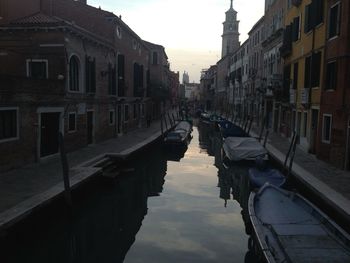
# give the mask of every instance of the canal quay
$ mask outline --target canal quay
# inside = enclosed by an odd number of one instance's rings
[[[250,233],[247,218],[246,204],[249,192],[247,178],[237,173],[234,178],[224,170],[221,164],[221,141],[217,138],[210,137],[207,129],[194,127],[192,134],[193,138],[187,148],[181,151],[171,152],[165,150],[158,142],[122,163],[121,173],[113,179],[104,177],[95,177],[72,193],[73,209],[68,209],[63,198],[56,199],[48,206],[34,212],[24,220],[8,229],[0,238],[2,262],[162,262],[234,262],[258,262],[253,250],[248,248]]]

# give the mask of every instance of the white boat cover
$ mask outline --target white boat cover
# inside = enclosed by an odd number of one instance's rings
[[[223,146],[224,152],[225,150],[226,155],[231,161],[250,160],[256,160],[254,159],[260,156],[264,158],[268,157],[267,156],[267,151],[255,138],[247,137],[227,137],[224,141]]]
[[[181,123],[180,121],[174,129],[175,131],[179,130],[190,131],[191,129],[191,124],[189,122],[185,121],[181,121]]]

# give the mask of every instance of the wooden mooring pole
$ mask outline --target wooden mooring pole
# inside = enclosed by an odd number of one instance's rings
[[[67,204],[71,207],[72,207],[71,188],[70,189],[69,174],[69,167],[68,163],[64,145],[64,138],[62,132],[59,132],[58,136],[59,142],[60,155],[61,159],[63,175],[64,187],[64,193]]]
[[[161,123],[160,121],[161,127],[161,132],[163,136],[164,133],[164,127],[163,123],[163,119],[161,116]]]
[[[170,124],[171,127],[175,126],[174,125],[170,116],[169,111],[167,114]]]

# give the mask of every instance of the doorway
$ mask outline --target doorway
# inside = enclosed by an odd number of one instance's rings
[[[315,154],[316,150],[316,146],[317,134],[318,126],[319,110],[317,109],[312,109],[311,114],[311,124],[310,141],[310,153]]]
[[[60,128],[60,112],[52,112],[48,113],[41,113],[40,118],[40,158],[52,155],[58,153],[59,147],[58,135]]]
[[[88,145],[93,143],[94,139],[94,112],[92,111],[87,111],[87,143]]]
[[[118,135],[122,134],[122,105],[118,105],[117,108],[117,131]]]

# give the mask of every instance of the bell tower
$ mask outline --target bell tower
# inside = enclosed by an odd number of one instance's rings
[[[230,5],[230,9],[224,14],[226,14],[226,18],[223,24],[222,46],[222,58],[232,53],[237,49],[238,49],[240,45],[239,38],[239,21],[237,21],[237,13],[233,8],[233,0],[230,0],[231,4]]]

